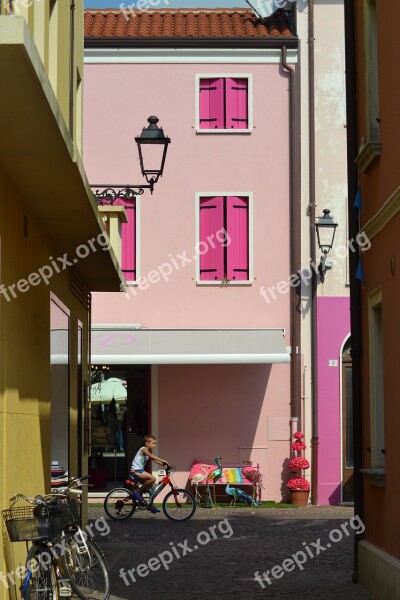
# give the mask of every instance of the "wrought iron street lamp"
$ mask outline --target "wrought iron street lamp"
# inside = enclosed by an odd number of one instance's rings
[[[338,225],[330,215],[330,209],[323,209],[323,215],[319,217],[315,225],[317,235],[318,245],[323,254],[320,259],[320,262],[318,266],[318,270],[322,284],[325,279],[325,273],[327,269],[326,260],[327,255],[333,246],[336,229]]]
[[[140,136],[135,137],[139,153],[139,157],[142,174],[146,179],[150,186],[154,186],[163,173],[168,146],[171,140],[164,135],[163,129],[156,126],[159,120],[155,115],[148,118],[149,126],[143,129]],[[152,164],[156,168],[151,169],[148,167]]]
[[[127,185],[109,184],[93,184],[91,187],[93,188],[97,203],[102,205],[107,204],[111,205],[117,200],[133,201],[135,196],[143,194],[145,189],[149,189],[152,194],[154,186],[163,173],[164,169],[168,146],[171,142],[170,138],[165,136],[162,128],[157,125],[159,120],[155,115],[148,118],[149,125],[144,127],[140,136],[135,137],[135,141],[138,147],[139,158],[142,175],[146,178],[147,184],[131,184]]]

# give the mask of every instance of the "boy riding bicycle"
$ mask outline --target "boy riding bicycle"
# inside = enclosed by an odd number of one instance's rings
[[[133,497],[143,504],[144,502],[142,494],[151,487],[155,483],[156,479],[153,475],[145,470],[145,466],[148,460],[150,459],[159,464],[164,466],[168,466],[168,462],[153,454],[152,451],[156,445],[156,438],[152,435],[146,435],[143,439],[144,446],[142,446],[133,459],[131,466],[131,473],[130,478],[133,480],[138,479],[143,483],[137,492],[133,492]],[[154,514],[160,512],[160,510],[150,504],[147,509]]]

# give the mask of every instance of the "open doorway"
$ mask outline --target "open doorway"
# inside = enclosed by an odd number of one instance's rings
[[[50,328],[51,332],[50,343],[50,371],[51,393],[51,467],[49,464],[49,479],[51,474],[52,486],[56,487],[56,483],[64,482],[70,471],[70,446],[69,442],[70,436],[70,316],[68,308],[52,293],[50,301]],[[78,455],[82,449],[78,448]]]
[[[106,489],[122,482],[127,476],[133,456],[141,445],[143,436],[149,432],[150,418],[150,365],[92,365],[91,386],[91,455],[89,459],[89,467],[94,491]]]
[[[352,368],[351,345],[351,338],[349,337],[345,343],[342,352],[341,362],[342,376],[342,502],[354,502],[354,466],[353,443],[353,414],[352,391]]]

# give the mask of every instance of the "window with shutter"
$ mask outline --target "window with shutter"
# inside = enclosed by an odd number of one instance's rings
[[[249,132],[252,127],[251,110],[250,101],[251,103],[250,87],[251,75],[246,76],[234,77],[225,76],[213,77],[205,77],[197,76],[198,86],[198,116],[197,131],[206,131],[211,132],[220,131],[229,132],[236,130]]]
[[[249,269],[249,198],[245,196],[209,196],[200,198],[199,207],[199,243],[198,248],[200,268],[200,281],[249,281],[250,274]]]

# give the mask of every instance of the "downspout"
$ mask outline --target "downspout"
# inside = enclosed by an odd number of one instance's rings
[[[69,93],[69,132],[72,140],[74,140],[74,81],[75,67],[74,63],[75,29],[75,0],[71,0],[70,9],[70,70]]]
[[[299,228],[300,218],[300,201],[296,198],[297,182],[297,171],[296,167],[297,145],[296,130],[297,132],[295,69],[287,63],[287,47],[282,46],[282,66],[289,76],[289,168],[290,172],[289,191],[289,221],[290,243],[290,274],[296,274],[300,267],[300,232]],[[300,319],[298,291],[297,287],[291,286],[290,291],[290,336],[291,352],[290,375],[291,399],[291,417],[300,419],[301,413],[301,375],[300,364],[301,352],[300,329]]]
[[[308,0],[308,85],[309,107],[309,215],[310,219],[309,236],[311,267],[312,276],[311,281],[311,391],[312,434],[311,443],[311,505],[318,505],[318,449],[319,441],[318,418],[318,388],[317,355],[317,275],[315,267],[316,261],[315,222],[315,109],[315,76],[314,53],[314,0]]]
[[[89,466],[88,461],[91,451],[91,413],[91,378],[92,342],[91,338],[92,328],[92,293],[89,292],[88,303],[88,327],[89,331],[88,340],[88,350],[87,355],[89,360],[89,364],[87,365],[86,376],[88,390],[87,391],[86,401],[90,408],[90,412],[88,411],[88,407],[84,405],[84,410],[88,412],[87,418],[88,420],[87,424],[88,429],[87,433],[88,437],[88,443],[87,450],[86,463],[84,463],[84,470],[86,475],[89,471]],[[83,441],[85,438],[85,428],[83,431]],[[85,419],[83,419],[83,423],[85,424]],[[85,449],[85,444],[83,444],[83,445]],[[82,453],[84,459],[84,453]]]
[[[357,252],[349,253],[350,275],[350,308],[351,330],[352,382],[353,414],[354,464],[354,513],[364,522],[363,483],[361,472],[363,455],[362,416],[362,334],[361,295],[360,284],[356,278],[359,256]],[[353,206],[358,187],[358,172],[354,161],[358,152],[358,146],[356,88],[356,63],[355,10],[353,0],[345,0],[344,6],[345,16],[345,36],[346,82],[347,133],[348,205],[349,239],[356,239],[359,229],[358,209]],[[353,581],[358,581],[358,544],[362,536],[354,535],[354,544]]]

